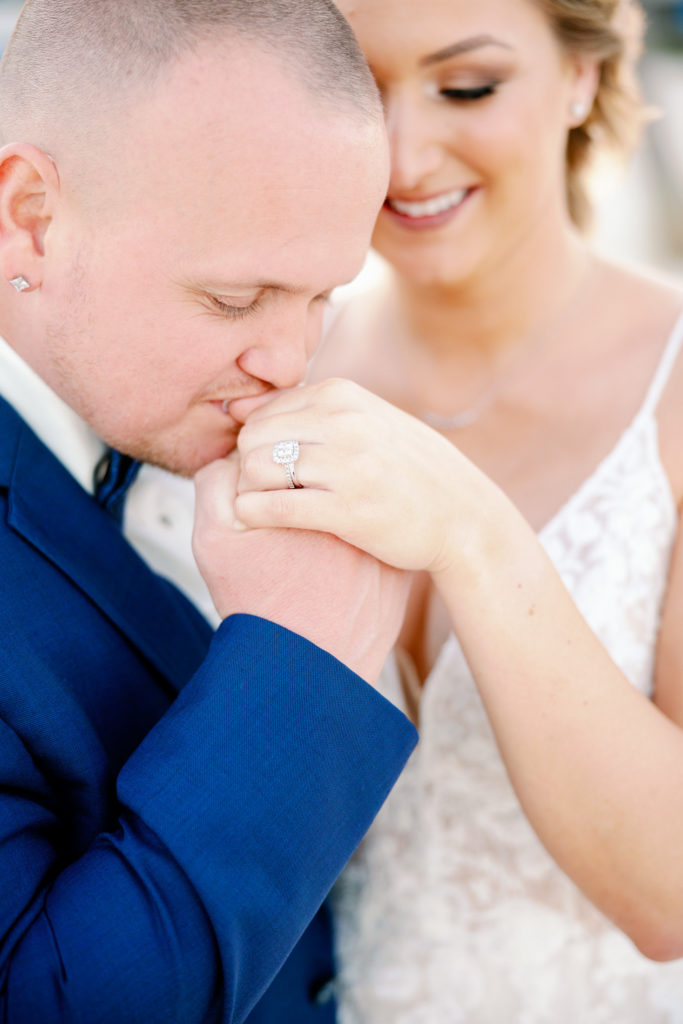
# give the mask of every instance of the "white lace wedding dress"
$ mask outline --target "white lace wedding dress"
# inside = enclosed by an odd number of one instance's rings
[[[426,683],[419,707],[420,744],[373,827],[334,889],[340,1024],[683,1024],[683,961],[659,964],[647,960],[562,874],[527,823],[507,776],[475,685],[455,637],[449,637]],[[641,410],[609,455],[539,535],[582,613],[632,684],[651,697],[655,641],[676,524],[676,506],[659,457],[655,408],[683,337],[683,317],[672,335]],[[383,673],[382,688],[395,703],[404,704],[395,657]]]

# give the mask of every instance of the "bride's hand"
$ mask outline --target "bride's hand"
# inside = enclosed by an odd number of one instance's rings
[[[458,547],[467,542],[467,529],[480,517],[479,500],[487,501],[487,489],[496,490],[452,445],[431,428],[350,381],[333,379],[284,393],[253,412],[239,436],[241,467],[235,513],[247,527],[292,527],[329,532],[398,568],[438,572],[448,567]],[[302,489],[289,488],[285,467],[272,461],[275,442],[297,440],[300,452],[294,471]]]

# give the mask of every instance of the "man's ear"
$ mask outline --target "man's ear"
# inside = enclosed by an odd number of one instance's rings
[[[10,282],[22,278],[33,290],[42,284],[45,250],[45,237],[52,219],[59,193],[59,177],[56,165],[50,156],[31,144],[19,143],[0,147],[0,278]]]

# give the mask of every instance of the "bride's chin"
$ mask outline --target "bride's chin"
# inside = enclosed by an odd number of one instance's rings
[[[457,289],[467,282],[476,272],[475,261],[465,257],[463,250],[452,241],[442,239],[439,245],[419,245],[379,236],[373,240],[373,247],[386,264],[408,284],[426,288]]]
[[[385,257],[390,267],[404,284],[417,288],[447,292],[460,290],[472,277],[471,271],[464,267],[454,267],[451,262],[445,260],[441,261],[422,259],[389,259]]]

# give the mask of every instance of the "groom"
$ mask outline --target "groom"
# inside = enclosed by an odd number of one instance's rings
[[[375,89],[349,30],[329,0],[28,0],[0,68],[0,566],[0,1012],[6,1024],[156,1024],[242,1021],[283,963],[377,811],[415,742],[411,725],[370,687],[397,633],[405,596],[403,577],[332,538],[292,531],[246,532],[232,528],[229,455],[251,403],[267,391],[297,385],[318,339],[324,298],[360,267],[386,184],[387,154]],[[137,557],[122,533],[120,510],[136,465],[112,449],[198,479],[195,551],[215,603],[226,616],[215,635],[179,592]],[[316,1001],[330,950],[312,948],[320,929],[298,951],[287,1008],[272,1020],[322,1020]]]

